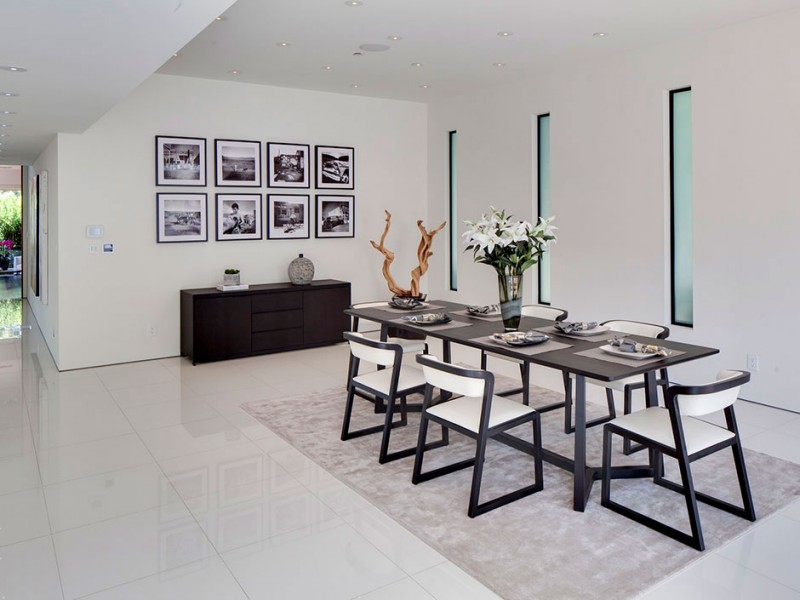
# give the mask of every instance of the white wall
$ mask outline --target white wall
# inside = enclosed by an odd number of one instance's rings
[[[546,73],[513,86],[431,104],[429,112],[429,216],[434,222],[447,212],[447,131],[458,129],[459,220],[475,219],[492,204],[530,220],[533,216],[535,182],[533,125],[537,114],[551,112],[552,199],[560,240],[553,250],[552,304],[570,310],[570,319],[583,320],[624,318],[669,324],[668,212],[665,127],[666,91],[691,84],[693,91],[695,328],[672,327],[672,338],[720,348],[720,355],[671,370],[672,379],[709,379],[720,367],[745,368],[747,352],[760,355],[760,369],[745,390],[744,397],[800,411],[794,376],[800,322],[796,317],[799,293],[796,262],[800,252],[800,208],[797,197],[797,160],[800,155],[800,47],[796,33],[800,28],[800,12],[791,12],[611,59]],[[448,293],[446,261],[434,262],[430,283],[434,296],[452,297],[470,303],[497,301],[493,270],[460,255],[459,292]],[[526,275],[527,301],[536,298],[536,270]]]
[[[427,107],[420,104],[216,81],[155,75],[81,135],[59,135],[59,196],[60,320],[58,364],[60,370],[177,355],[179,351],[179,289],[213,286],[221,281],[224,267],[241,268],[243,282],[256,283],[287,281],[287,264],[301,252],[316,263],[316,277],[352,281],[354,302],[389,296],[380,272],[383,257],[368,244],[382,232],[384,207],[393,211],[393,228],[388,242],[397,255],[395,278],[408,284],[419,238],[414,221],[426,217]],[[236,188],[215,189],[213,174],[214,138],[304,143],[339,145],[355,147],[355,192],[356,208],[355,239],[312,239],[306,240],[214,241],[214,192],[237,192]],[[154,184],[154,137],[160,135],[206,137],[208,148],[208,192],[209,239],[208,243],[156,244],[156,192],[198,191],[194,188],[157,188]],[[89,255],[85,226],[101,223],[106,233],[100,242],[115,244],[114,255]],[[271,190],[277,193],[310,193],[313,207],[313,190]],[[157,336],[147,338],[146,327],[151,324],[157,327]]]

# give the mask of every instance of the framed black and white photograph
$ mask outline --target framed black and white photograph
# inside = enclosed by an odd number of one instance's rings
[[[261,143],[257,141],[215,139],[216,185],[220,187],[230,186],[243,187],[261,187]]]
[[[267,233],[268,239],[310,239],[310,217],[309,213],[310,197],[306,195],[290,195],[268,194],[267,199],[268,228]]]
[[[216,194],[216,237],[217,241],[240,240],[255,240],[263,238],[262,225],[262,194]]]
[[[186,186],[205,187],[207,182],[206,173],[206,139],[201,138],[156,136],[156,186]]]
[[[316,187],[320,189],[354,189],[354,148],[350,147],[326,146],[315,146],[316,170]]]
[[[207,219],[207,195],[203,193],[158,193],[157,198],[157,242],[162,243],[187,242],[204,242],[208,240]]]
[[[355,221],[354,204],[354,196],[316,195],[316,238],[327,238],[354,237],[354,225]]]
[[[268,187],[281,188],[310,188],[310,145],[270,142],[267,145]]]

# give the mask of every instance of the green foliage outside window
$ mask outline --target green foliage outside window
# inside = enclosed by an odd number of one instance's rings
[[[10,191],[0,192],[0,240],[8,239],[12,241],[14,250],[22,250],[22,201],[20,192]]]

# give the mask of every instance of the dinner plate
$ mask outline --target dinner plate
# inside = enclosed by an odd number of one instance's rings
[[[448,323],[452,320],[446,313],[426,313],[419,315],[411,315],[402,317],[403,320],[413,325],[428,326],[444,324]]]
[[[651,358],[665,358],[659,355],[649,353],[629,352],[620,351],[617,347],[610,345],[599,346],[599,349],[609,354],[626,358],[633,360],[643,360]]]
[[[583,336],[588,337],[598,335],[605,333],[611,329],[607,326],[600,325],[596,327],[591,329],[575,331],[569,333],[564,335],[568,335]]]
[[[497,333],[492,336],[495,341],[501,342],[511,346],[527,346],[540,344],[545,342],[550,339],[549,335],[536,333],[536,337],[526,339],[524,332],[514,332],[512,333]]]

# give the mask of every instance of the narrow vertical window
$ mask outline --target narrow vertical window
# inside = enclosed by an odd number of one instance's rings
[[[537,116],[537,215],[546,219],[552,216],[550,185],[550,117],[549,113]],[[538,269],[538,304],[550,305],[551,300],[551,265],[549,253],[545,253],[541,258]]]
[[[456,153],[457,131],[449,131],[449,210],[450,232],[450,290],[457,291],[457,272],[459,248],[459,242],[457,214],[457,176]]]
[[[692,227],[692,118],[691,87],[670,91],[669,113],[670,117],[670,178],[671,240],[671,323],[679,325],[693,327],[693,250]]]

